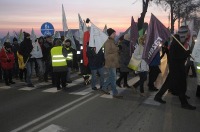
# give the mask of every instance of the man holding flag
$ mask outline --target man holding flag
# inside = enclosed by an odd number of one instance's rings
[[[149,84],[148,82],[149,90],[152,91],[157,91],[158,89],[154,86],[154,82],[155,82],[160,72],[161,72],[159,68],[160,62],[160,56],[159,52],[161,47],[162,42],[163,43],[169,38],[170,34],[169,30],[152,14],[151,17],[150,23],[148,29],[146,43],[144,49],[143,55],[143,59],[149,64],[149,70],[150,68],[149,75]]]

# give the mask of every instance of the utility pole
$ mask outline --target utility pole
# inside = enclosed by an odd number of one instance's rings
[[[173,15],[174,11],[173,2],[172,0],[168,1],[170,2],[171,14],[171,31],[172,35],[174,32],[174,24]]]

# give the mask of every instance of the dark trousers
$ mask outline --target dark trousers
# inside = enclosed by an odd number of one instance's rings
[[[170,88],[170,78],[169,74],[168,74],[166,79],[159,91],[155,96],[157,98],[162,98],[162,97],[166,91]]]
[[[65,71],[63,72],[53,72],[54,77],[55,79],[56,87],[59,88],[60,88],[60,84],[63,86],[61,87],[66,87],[66,78],[67,72]]]
[[[188,75],[190,69],[191,67],[192,72],[192,76],[196,76],[196,70],[194,64],[194,62],[192,61],[188,61],[186,65],[186,74]]]
[[[13,74],[15,78],[18,78],[19,74],[19,65],[17,60],[15,60],[15,62],[13,70]]]
[[[144,93],[144,83],[147,79],[147,72],[140,72],[139,74],[140,80],[134,84],[134,87],[136,87],[140,86],[140,92],[143,93]]]
[[[52,78],[52,84],[54,85],[56,81],[55,79],[56,79],[53,74],[53,68],[51,62],[46,61],[45,64],[45,68],[44,77],[44,81],[48,81],[48,76],[50,75]]]
[[[22,81],[22,79],[26,80],[26,76],[27,72],[25,67],[24,69],[19,69],[19,76]]]
[[[123,78],[124,80],[124,85],[128,85],[127,80],[127,79],[129,72],[120,72],[120,77],[117,81],[119,84]]]
[[[6,83],[12,82],[12,69],[8,70],[3,70],[3,74],[5,82]]]
[[[159,91],[155,96],[157,98],[162,98],[162,97],[167,90],[170,89],[170,76],[169,73],[165,81]],[[177,93],[179,97],[179,99],[181,103],[181,105],[187,105],[188,103],[188,102],[185,95],[186,91],[185,90],[181,90],[181,91],[178,92],[180,93]]]
[[[154,82],[155,82],[159,74],[160,72],[161,74],[160,68],[159,70],[159,66],[149,66],[149,84],[148,82],[149,89],[156,87],[154,86]]]

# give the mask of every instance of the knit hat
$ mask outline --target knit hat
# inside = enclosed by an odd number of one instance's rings
[[[190,35],[189,31],[188,26],[181,26],[178,31],[178,33],[180,37],[180,39],[182,43],[186,41],[185,40],[189,38],[190,36]]]
[[[13,47],[11,46],[10,42],[6,42],[5,41],[4,46],[6,49],[11,48]]]
[[[61,39],[57,39],[55,42],[55,46],[61,46],[62,44],[62,43]]]
[[[116,32],[114,29],[110,28],[106,30],[108,31],[107,32],[108,36],[110,36],[115,32]]]
[[[13,42],[18,41],[16,37],[14,37],[13,40]]]
[[[30,37],[30,34],[26,32],[22,32],[24,33],[24,38]]]
[[[130,35],[129,34],[125,34],[124,36],[124,40],[130,41]]]

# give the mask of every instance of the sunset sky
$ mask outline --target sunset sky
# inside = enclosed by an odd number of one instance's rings
[[[48,22],[52,23],[56,31],[62,30],[62,3],[64,6],[68,28],[70,29],[74,29],[78,28],[78,13],[80,13],[82,19],[90,18],[93,23],[101,29],[106,25],[115,29],[117,33],[121,32],[125,30],[130,26],[131,20],[131,16],[133,16],[136,22],[142,10],[142,5],[141,0],[32,0],[34,1],[26,0],[0,0],[0,38],[6,35],[8,30],[12,36],[13,31],[19,32],[20,29],[23,29],[23,31],[31,32],[32,28],[33,28],[38,36],[42,35],[40,31],[41,26],[44,22]],[[167,28],[169,23],[168,20],[169,11],[165,12],[162,8],[155,5],[151,4],[146,15],[145,21],[148,22],[152,12]]]

